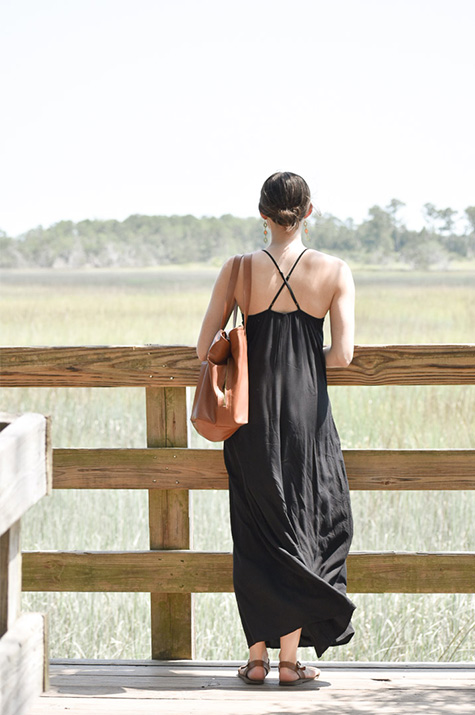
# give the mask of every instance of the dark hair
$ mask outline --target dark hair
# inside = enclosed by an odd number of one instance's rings
[[[309,186],[301,176],[290,172],[276,172],[265,181],[261,191],[259,206],[260,213],[277,223],[290,229],[296,227],[300,221],[304,219],[310,207],[311,197]]]

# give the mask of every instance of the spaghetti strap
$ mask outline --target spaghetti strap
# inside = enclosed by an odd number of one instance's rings
[[[305,248],[297,258],[286,277],[284,275],[274,258],[266,249],[262,249],[271,259],[278,271],[283,280],[283,283],[271,303],[268,309],[271,309],[285,286],[287,286],[293,300],[296,305],[298,310],[300,310],[300,307],[292,289],[288,281],[293,271],[301,258],[308,249],[309,248]]]

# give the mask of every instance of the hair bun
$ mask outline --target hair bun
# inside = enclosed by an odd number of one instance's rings
[[[277,172],[269,177],[265,182],[261,190],[259,205],[260,214],[267,216],[278,224],[283,226],[290,230],[298,226],[299,222],[304,219],[307,214],[311,202],[310,189],[304,179],[299,175],[289,172]]]
[[[298,224],[299,220],[299,211],[297,207],[297,209],[293,208],[294,209],[280,209],[276,216],[276,222],[281,225],[286,226],[292,227]]]

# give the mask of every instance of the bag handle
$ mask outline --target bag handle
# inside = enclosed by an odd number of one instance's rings
[[[251,270],[252,262],[252,254],[246,254],[244,255],[236,255],[234,258],[224,308],[221,325],[221,329],[224,330],[234,305],[234,311],[233,322],[235,327],[236,321],[238,305],[234,299],[234,295],[241,261],[243,262],[244,276],[244,326],[246,326],[248,317],[251,289],[251,281],[252,275]]]

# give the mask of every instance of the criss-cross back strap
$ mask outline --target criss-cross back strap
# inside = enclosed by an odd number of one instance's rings
[[[297,258],[289,272],[285,277],[279,266],[272,255],[268,251],[264,249],[263,250],[271,259],[276,267],[279,273],[283,280],[283,283],[269,306],[269,311],[276,301],[285,286],[287,286],[293,300],[299,310],[301,309],[291,287],[288,281],[293,271],[301,258],[308,249],[309,248],[305,248]]]

